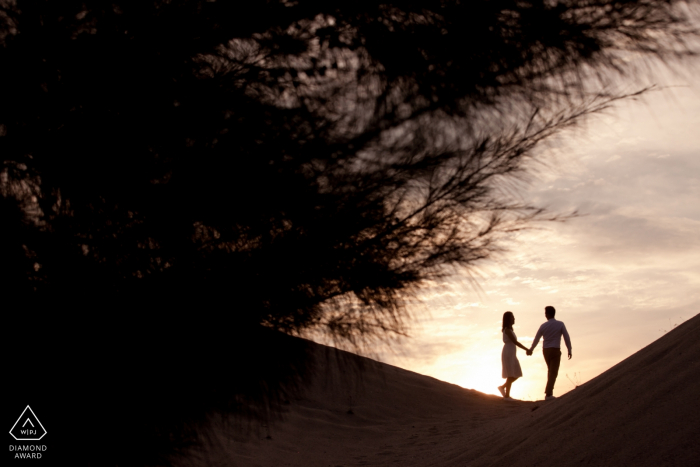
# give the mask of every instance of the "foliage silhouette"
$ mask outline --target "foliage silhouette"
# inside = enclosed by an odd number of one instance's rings
[[[518,181],[527,176],[535,147],[557,132],[626,94],[613,86],[629,70],[627,58],[635,53],[671,60],[692,54],[694,1],[418,1],[275,1],[239,3],[222,1],[0,1],[0,85],[5,91],[0,109],[0,151],[3,161],[0,207],[4,238],[0,261],[3,303],[16,309],[10,329],[32,323],[41,339],[83,342],[91,334],[96,355],[108,355],[127,338],[140,350],[125,350],[134,366],[171,368],[170,377],[193,376],[177,366],[189,356],[200,362],[208,355],[233,355],[231,362],[247,361],[247,369],[210,384],[216,394],[198,398],[219,402],[182,407],[183,420],[199,420],[214,407],[235,410],[225,401],[238,392],[265,399],[304,371],[304,350],[289,353],[290,362],[271,365],[273,350],[291,342],[260,327],[295,335],[317,328],[346,341],[404,333],[404,301],[429,280],[442,278],[452,266],[467,268],[501,250],[501,238],[536,221],[558,218],[511,195]],[[192,399],[165,374],[145,379],[167,397],[147,403],[135,393],[114,405],[114,417],[156,405],[155,413],[166,414],[171,404]],[[143,364],[163,347],[169,363]],[[255,369],[272,365],[280,368],[261,376]],[[89,367],[87,355],[65,352]],[[104,358],[116,369],[125,356]],[[264,357],[246,349],[272,348]],[[117,373],[131,379],[130,367]],[[237,341],[228,351],[225,340]]]

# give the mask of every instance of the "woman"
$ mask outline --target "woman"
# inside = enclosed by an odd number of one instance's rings
[[[503,386],[498,386],[498,389],[505,399],[512,400],[510,393],[511,386],[513,382],[522,376],[522,371],[516,355],[517,346],[529,352],[528,349],[517,341],[517,337],[513,331],[512,327],[515,322],[514,316],[512,312],[506,311],[503,316],[503,322],[502,329],[504,346],[502,352],[502,377],[507,379]]]

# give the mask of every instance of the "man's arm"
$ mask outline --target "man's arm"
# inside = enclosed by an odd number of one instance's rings
[[[571,342],[570,337],[564,324],[562,322],[562,334],[564,338],[566,346],[568,350],[568,359],[572,359],[572,346]]]
[[[543,334],[542,327],[541,325],[536,334],[532,344],[529,350],[530,354],[531,354],[538,344],[539,341]]]

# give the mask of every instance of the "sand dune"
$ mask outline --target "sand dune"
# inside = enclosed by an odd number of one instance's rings
[[[314,344],[319,370],[303,396],[290,401],[282,420],[245,426],[225,426],[212,421],[213,436],[202,450],[189,457],[183,465],[288,466],[473,466],[588,465],[633,466],[700,465],[700,319],[698,315],[604,373],[554,401],[540,402],[507,401],[368,359]]]

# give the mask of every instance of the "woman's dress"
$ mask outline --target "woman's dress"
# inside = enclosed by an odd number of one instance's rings
[[[515,344],[509,339],[504,330],[503,333],[503,338],[504,346],[502,352],[502,378],[517,377],[522,377],[523,375],[516,353],[517,348]],[[515,333],[513,333],[514,337]]]

